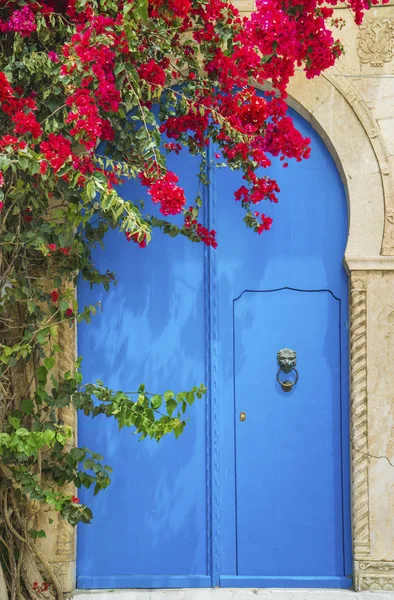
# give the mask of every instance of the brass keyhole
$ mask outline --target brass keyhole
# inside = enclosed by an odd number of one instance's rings
[[[246,413],[244,412],[240,412],[240,416],[239,417],[241,422],[244,422],[246,419]]]

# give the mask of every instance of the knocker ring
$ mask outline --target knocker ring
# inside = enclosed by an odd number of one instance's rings
[[[297,383],[299,375],[298,376],[298,372],[295,368],[291,369],[294,370],[296,375],[295,380],[292,382],[288,380],[280,381],[279,376],[280,372],[284,369],[280,368],[277,373],[277,380],[281,387],[283,391],[287,392],[291,391],[291,390],[296,383]]]

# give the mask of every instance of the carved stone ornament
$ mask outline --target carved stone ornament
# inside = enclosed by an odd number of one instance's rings
[[[382,67],[384,62],[389,62],[393,59],[394,53],[394,19],[384,18],[386,19],[373,19],[365,21],[360,27],[358,35],[357,46],[358,55],[362,64],[369,64],[373,67]]]
[[[351,296],[350,301],[351,317],[350,340],[351,375],[351,435],[352,457],[352,484],[353,488],[352,499],[353,545],[355,560],[370,555],[369,489],[368,434],[367,370],[367,345],[366,332],[367,298],[365,277],[360,274],[352,274],[351,281]]]
[[[386,220],[384,230],[383,242],[382,247],[382,254],[386,256],[394,255],[394,209],[388,209],[386,212]]]
[[[394,224],[394,209],[388,209],[386,215],[387,220],[389,223]]]
[[[355,590],[364,590],[375,591],[379,590],[392,591],[394,590],[394,562],[375,561],[361,562],[356,561],[355,566]]]

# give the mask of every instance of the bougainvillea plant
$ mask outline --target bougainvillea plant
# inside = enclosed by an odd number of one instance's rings
[[[156,440],[171,432],[179,436],[185,425],[184,414],[190,404],[205,393],[204,385],[185,391],[148,394],[143,384],[134,395],[108,389],[103,382],[83,382],[78,364],[64,369],[64,340],[79,320],[90,320],[95,306],[77,307],[74,293],[77,276],[108,288],[116,280],[113,272],[99,273],[91,262],[91,248],[102,242],[108,228],[115,228],[143,249],[150,241],[153,228],[216,248],[215,234],[199,220],[200,199],[187,198],[175,173],[166,168],[168,153],[190,152],[207,161],[207,146],[213,143],[228,167],[243,171],[244,184],[234,195],[245,211],[245,224],[260,234],[271,227],[271,220],[260,207],[261,202],[278,202],[278,185],[261,171],[270,165],[270,156],[301,161],[309,156],[309,142],[294,127],[286,112],[286,87],[296,68],[302,68],[310,79],[334,64],[343,49],[331,31],[342,24],[332,16],[336,0],[257,0],[255,11],[246,19],[226,0],[0,0],[0,402],[0,597],[15,600],[62,595],[61,586],[36,541],[46,533],[36,526],[37,509],[46,505],[72,524],[91,521],[92,513],[75,495],[74,488],[94,486],[96,493],[110,484],[110,469],[94,451],[70,446],[74,433],[63,418],[65,409],[78,409],[90,417],[102,414]],[[138,199],[119,196],[117,185],[127,178],[139,178],[153,203],[159,206],[161,218],[151,216],[147,202],[143,213]],[[374,0],[348,0],[357,24]],[[172,215],[183,214],[183,226],[171,222]],[[267,92],[257,95],[253,82]],[[96,151],[100,143],[105,142],[105,153]]]

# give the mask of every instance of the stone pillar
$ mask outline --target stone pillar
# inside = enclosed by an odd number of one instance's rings
[[[350,298],[351,425],[353,542],[355,590],[394,590],[394,257],[380,257],[375,259],[348,261],[351,281]]]
[[[47,558],[65,592],[72,592],[76,586],[76,529],[63,519],[58,512],[49,509],[41,510],[38,516],[37,529],[44,529],[47,534],[47,538],[40,538],[36,541],[40,549]],[[67,371],[71,371],[75,368],[76,352],[76,326],[68,322],[64,322],[58,326],[57,334],[58,338],[57,342],[63,351],[58,355],[57,364],[57,375],[61,378]],[[69,408],[61,408],[58,416],[63,420],[64,424],[70,426],[74,432],[74,436],[69,443],[70,448],[77,444],[77,419],[76,410]],[[70,496],[76,492],[73,485],[66,491]]]

